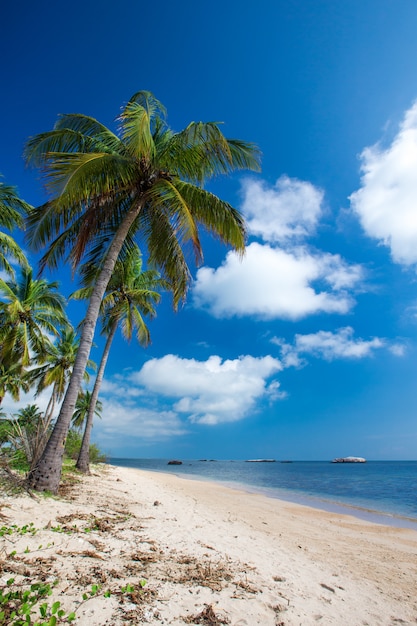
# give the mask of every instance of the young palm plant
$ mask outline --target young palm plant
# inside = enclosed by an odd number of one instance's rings
[[[83,473],[90,474],[89,461],[90,439],[96,405],[112,343],[118,327],[121,326],[123,336],[130,342],[135,329],[138,342],[145,348],[150,342],[150,334],[143,316],[153,318],[156,314],[155,306],[160,300],[160,294],[158,290],[169,288],[169,284],[154,270],[143,270],[141,254],[138,247],[133,245],[123,260],[118,260],[111,278],[107,286],[105,295],[102,302],[101,313],[103,332],[107,337],[92,394],[81,447],[76,466]],[[77,299],[90,299],[93,287],[91,286],[76,291],[71,297]],[[96,272],[88,271],[89,265],[84,272],[84,282],[91,285],[94,281]]]
[[[97,277],[84,322],[76,363],[54,430],[37,468],[29,474],[28,483],[33,489],[57,491],[60,479],[65,438],[68,431],[93,339],[102,299],[120,253],[126,241],[139,238],[141,250],[146,251],[148,267],[158,269],[171,284],[175,308],[186,295],[191,276],[186,257],[188,247],[192,250],[198,263],[203,259],[199,232],[200,225],[242,254],[245,244],[245,229],[243,217],[229,204],[203,188],[204,181],[216,175],[243,169],[259,170],[259,152],[253,144],[225,138],[217,123],[192,122],[181,132],[173,132],[167,125],[165,108],[150,92],[142,91],[133,95],[119,117],[119,133],[115,134],[93,118],[77,114],[61,115],[53,130],[36,136],[28,141],[25,153],[27,162],[43,169],[50,200],[29,215],[29,242],[36,250],[50,244],[40,266],[57,267],[60,258],[68,258],[74,270],[91,255],[101,254],[100,272]]]
[[[18,455],[22,453],[29,467],[34,467],[44,447],[48,429],[48,425],[45,421],[44,415],[36,405],[29,405],[21,409],[13,417],[14,419],[8,420],[9,435],[8,440],[11,446],[11,452]]]

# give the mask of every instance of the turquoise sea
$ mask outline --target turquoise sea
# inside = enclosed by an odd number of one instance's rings
[[[417,461],[370,461],[358,464],[340,464],[327,462],[283,462],[251,463],[246,461],[204,460],[183,460],[182,465],[168,465],[168,459],[135,459],[113,458],[109,462],[113,465],[176,474],[180,476],[218,482],[250,492],[261,493],[268,496],[308,505],[330,511],[350,514],[371,521],[417,530]]]

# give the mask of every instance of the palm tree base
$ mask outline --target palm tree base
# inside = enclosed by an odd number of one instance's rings
[[[88,463],[85,463],[77,461],[76,465],[76,469],[82,473],[87,475],[91,475],[91,473],[90,468]]]
[[[27,487],[36,491],[43,492],[47,491],[53,494],[58,494],[61,477],[63,459],[65,444],[65,439],[61,438],[58,433],[52,433],[41,458],[33,469],[29,471],[26,481]]]
[[[54,467],[46,461],[41,460],[35,468],[30,471],[26,479],[26,484],[28,488],[40,492],[49,492],[56,495],[58,493],[61,477],[61,472],[62,460],[59,460],[57,464],[54,458]]]

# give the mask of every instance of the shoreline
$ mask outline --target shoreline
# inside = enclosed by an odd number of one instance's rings
[[[294,490],[263,487],[252,484],[229,480],[221,480],[211,476],[189,473],[180,474],[173,470],[169,471],[165,469],[138,468],[133,466],[112,464],[110,460],[109,464],[113,467],[121,467],[159,474],[174,475],[180,478],[205,482],[212,482],[219,485],[246,492],[262,495],[266,497],[313,508],[331,513],[350,515],[356,518],[373,523],[378,524],[413,530],[417,531],[417,518],[376,509],[341,501],[328,497],[298,492]]]
[[[12,547],[16,554],[3,562],[2,582],[11,576],[7,566],[15,569],[15,579],[24,579],[24,567],[32,571],[32,577],[43,571],[46,578],[56,577],[60,581],[53,591],[52,600],[60,601],[67,611],[77,607],[75,624],[82,626],[123,626],[130,623],[181,626],[187,624],[231,624],[235,626],[294,626],[360,624],[391,626],[396,623],[416,624],[415,576],[417,571],[417,533],[411,530],[373,524],[345,514],[338,514],[221,485],[212,481],[196,480],[174,474],[108,465],[82,479],[58,499],[39,497],[36,501],[28,496],[5,498],[1,511],[3,524],[21,526],[34,522],[37,534],[1,536],[3,550],[10,556]],[[97,583],[112,593],[108,599],[102,593],[81,602],[82,593]],[[135,588],[135,592],[126,591],[127,583]],[[140,590],[140,580],[148,582]]]

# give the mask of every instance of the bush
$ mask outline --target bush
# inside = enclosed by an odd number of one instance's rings
[[[65,454],[69,459],[77,460],[81,448],[82,440],[82,435],[76,430],[70,429],[67,436],[65,447]],[[100,450],[96,444],[91,444],[89,450],[90,462],[94,464],[102,462],[106,462],[106,455]]]

